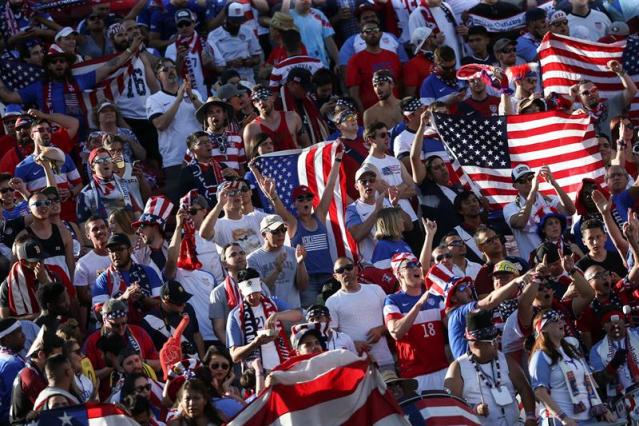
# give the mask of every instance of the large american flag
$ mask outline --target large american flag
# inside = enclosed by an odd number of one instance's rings
[[[120,407],[113,404],[99,403],[86,403],[86,404],[62,407],[49,410],[44,410],[39,413],[35,419],[27,423],[28,426],[130,426],[139,425],[128,414],[125,410]]]
[[[127,81],[133,69],[132,63],[130,59],[112,73],[92,90],[82,92],[83,101],[87,109],[87,123],[94,128],[92,121],[92,110],[105,100],[113,100],[121,94],[125,90]],[[21,61],[13,60],[0,61],[0,78],[9,89],[17,90],[27,86],[38,80],[42,80],[46,76],[41,68]],[[95,70],[119,54],[110,55],[78,63],[73,65],[71,70],[73,75],[81,75]]]
[[[406,418],[410,421],[411,425],[440,426],[477,426],[481,425],[479,418],[474,414],[472,409],[463,399],[450,395],[443,391],[438,391],[427,391],[423,394],[404,401],[400,404],[403,410]]]
[[[452,158],[456,160],[453,164],[463,184],[485,196],[491,204],[502,207],[515,200],[516,191],[512,185],[511,172],[514,167],[523,163],[535,171],[545,165],[549,166],[557,182],[573,199],[583,178],[593,178],[601,181],[605,172],[594,131],[587,114],[572,115],[556,111],[542,113],[484,118],[465,117],[434,114],[436,126]],[[541,193],[551,195],[555,192],[549,183],[543,182],[539,184]]]
[[[338,145],[333,141],[320,143],[304,149],[280,151],[258,157],[255,163],[263,176],[274,179],[278,195],[288,210],[295,213],[294,201],[291,196],[291,192],[297,185],[307,185],[316,195],[314,203],[318,202],[324,191],[331,170]],[[342,256],[356,253],[356,244],[347,232],[345,224],[345,211],[347,199],[345,172],[342,167],[336,183],[335,190],[328,214],[327,229],[330,249],[333,259]],[[260,195],[265,211],[272,213],[273,209],[271,204],[260,190]]]
[[[611,60],[616,60],[623,64],[624,69],[632,78],[635,83],[639,83],[639,36],[635,34],[622,41],[611,43],[598,43],[564,36],[548,32],[544,38],[538,50],[541,64],[542,78],[545,95],[555,92],[561,94],[568,94],[570,86],[582,79],[591,80],[598,87],[601,98],[607,99],[624,89],[621,80],[616,74],[607,69],[606,64]],[[635,96],[630,107],[631,117],[635,122],[639,122],[639,96]]]

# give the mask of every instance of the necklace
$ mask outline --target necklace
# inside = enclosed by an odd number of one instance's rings
[[[477,373],[479,378],[483,381],[488,388],[494,388],[492,387],[501,388],[501,371],[498,357],[490,361],[492,374],[492,377],[489,379],[481,368],[479,363],[472,353],[469,358],[475,369]]]

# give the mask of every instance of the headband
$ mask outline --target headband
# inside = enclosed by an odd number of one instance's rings
[[[557,310],[551,309],[544,313],[540,319],[538,319],[535,325],[535,333],[537,337],[541,333],[543,329],[547,324],[559,321],[561,318],[561,314]]]
[[[107,313],[103,314],[106,319],[113,320],[126,317],[128,313],[124,310],[114,310],[114,311]]]
[[[392,76],[386,73],[380,73],[375,75],[374,75],[372,79],[372,83],[375,84],[373,85],[385,82],[393,82],[393,80]]]
[[[4,338],[5,337],[10,334],[16,330],[21,327],[21,326],[20,322],[16,320],[13,324],[6,329],[0,332],[0,339]]]
[[[309,321],[309,317],[310,318],[314,316],[319,316],[321,315],[330,316],[330,312],[328,308],[326,306],[320,305],[314,305],[316,306],[311,306],[306,313],[306,320]]]
[[[470,330],[466,329],[465,334],[466,339],[471,341],[492,340],[498,335],[498,330],[493,324],[491,326],[475,330]]]
[[[340,98],[336,100],[336,102],[335,107],[338,108],[338,107],[343,108],[354,109],[353,106],[353,104],[347,100],[342,98]]]
[[[418,259],[411,253],[405,252],[397,253],[391,257],[391,268],[393,273],[397,278],[399,275],[399,271],[403,263],[412,261],[414,262],[418,262]]]
[[[403,111],[403,115],[406,116],[413,114],[416,111],[423,106],[423,104],[419,98],[414,98],[412,99],[406,103],[402,109]]]
[[[271,89],[263,87],[259,87],[261,88],[254,89],[254,90],[251,97],[252,100],[265,100],[270,99],[270,98],[272,94]]]

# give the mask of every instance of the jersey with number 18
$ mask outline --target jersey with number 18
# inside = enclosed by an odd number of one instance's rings
[[[408,332],[400,339],[395,341],[400,368],[400,377],[409,378],[431,373],[447,368],[448,364],[445,353],[445,336],[443,320],[443,301],[442,297],[431,294],[421,308]],[[399,320],[406,316],[421,296],[412,296],[401,291],[386,297],[383,311],[386,324],[389,320]]]

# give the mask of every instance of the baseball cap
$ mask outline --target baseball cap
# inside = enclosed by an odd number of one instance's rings
[[[194,22],[194,20],[190,10],[186,9],[181,9],[177,11],[176,12],[174,16],[175,20],[176,25],[177,24],[184,21],[193,22]]]
[[[544,9],[538,8],[532,8],[534,9],[530,9],[525,12],[525,20],[526,24],[540,20],[545,20],[547,16],[546,12]]]
[[[20,117],[16,119],[15,128],[17,129],[23,127],[30,127],[32,123],[32,121],[28,118]]]
[[[424,25],[423,27],[419,27],[415,29],[415,30],[411,36],[411,43],[414,47],[414,53],[419,52],[425,42],[430,35],[433,31],[433,29]]]
[[[192,294],[188,293],[184,288],[180,282],[173,280],[169,280],[163,284],[160,291],[161,298],[168,299],[171,303],[178,304],[183,304],[187,302],[192,296]]]
[[[304,89],[308,91],[312,90],[313,85],[312,84],[312,75],[310,71],[304,68],[298,67],[294,67],[289,73],[287,77],[287,82],[296,82],[300,84]]]
[[[227,13],[227,17],[230,19],[243,19],[244,17],[244,13],[243,8],[241,4],[236,2],[234,2],[229,4]]]
[[[304,323],[295,325],[291,329],[291,340],[292,346],[295,350],[303,338],[308,335],[315,335],[321,343],[324,339],[319,328],[320,324],[316,323]]]
[[[66,26],[68,27],[64,27],[58,31],[55,36],[54,41],[56,42],[61,38],[67,37],[73,34],[78,35],[78,32],[71,27]]]
[[[281,216],[274,214],[268,215],[263,218],[260,223],[260,231],[262,232],[269,231],[273,231],[281,226],[285,226],[287,224],[283,220]]]
[[[292,199],[295,199],[301,196],[306,195],[315,195],[312,191],[308,186],[304,185],[299,185],[292,190],[291,195]]]
[[[379,175],[379,171],[376,166],[370,163],[365,163],[356,171],[355,176],[355,181],[359,180],[363,175],[368,173],[370,174],[374,174],[375,176]]]
[[[218,97],[222,100],[226,102],[227,101],[233,97],[242,95],[241,94],[236,85],[232,84],[225,84],[218,89]]]
[[[551,14],[548,20],[549,24],[551,24],[562,21],[567,20],[567,16],[565,12],[562,10],[557,10]]]
[[[496,264],[495,265],[493,269],[493,276],[494,274],[503,273],[510,273],[519,276],[519,268],[513,263],[507,260],[503,260],[501,261],[500,261]]]
[[[506,38],[502,38],[498,40],[497,40],[494,45],[493,50],[494,54],[499,53],[505,49],[507,47],[516,45],[516,42],[510,39]]]
[[[18,117],[22,115],[23,111],[20,105],[16,104],[7,104],[4,113],[2,116],[3,120],[4,118],[13,117]]]
[[[523,176],[529,174],[534,174],[534,172],[525,164],[520,164],[514,168],[511,174],[511,177],[514,183],[516,181]]]
[[[20,244],[17,245],[16,252],[16,256],[18,260],[25,260],[31,262],[38,262],[42,261],[44,257],[42,248],[41,248],[39,243],[33,239],[29,239]]]
[[[622,36],[626,36],[628,35],[630,31],[628,26],[625,22],[619,21],[614,21],[608,30],[608,34],[611,35]]]
[[[125,245],[128,247],[131,247],[131,243],[129,238],[126,234],[120,233],[113,233],[109,238],[107,242],[106,247],[109,248],[114,246]]]
[[[39,191],[42,194],[47,196],[52,195],[59,197],[59,193],[57,188],[52,186],[48,186]]]
[[[384,382],[388,386],[395,383],[399,383],[403,388],[405,393],[412,393],[417,391],[418,385],[417,380],[410,378],[399,378],[394,370],[384,370],[380,372]]]
[[[100,113],[103,109],[108,108],[116,109],[116,106],[112,103],[107,101],[100,104],[97,110],[98,113]]]

